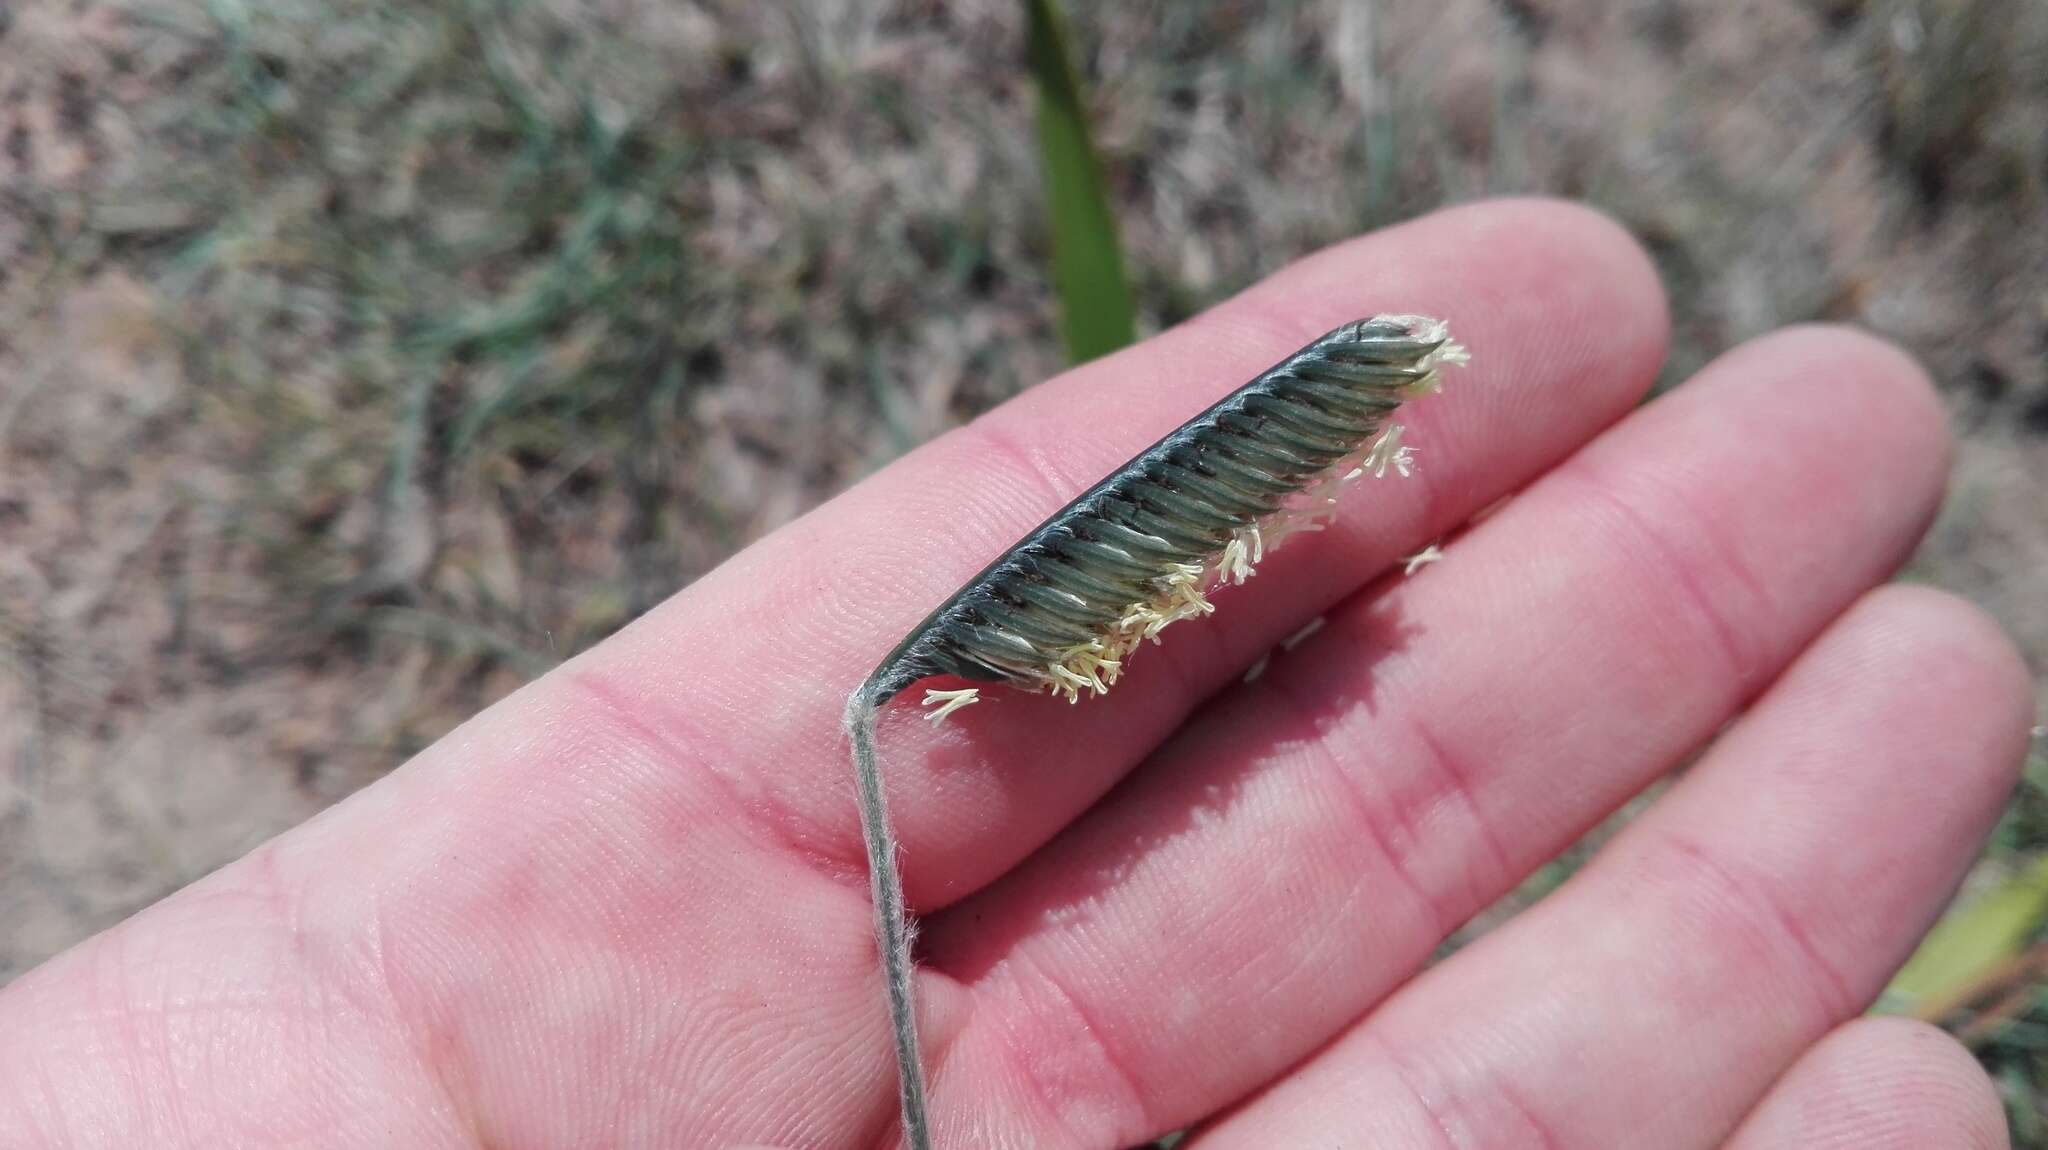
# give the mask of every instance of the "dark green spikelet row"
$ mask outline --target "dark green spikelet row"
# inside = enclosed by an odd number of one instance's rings
[[[1289,502],[1374,443],[1402,402],[1435,389],[1441,364],[1463,360],[1441,321],[1416,316],[1380,316],[1340,326],[1233,392],[1064,507],[979,574],[914,630],[869,679],[877,705],[923,677],[944,674],[1035,689],[1060,689],[1075,651],[1086,664],[1107,664],[1111,671],[1142,635],[1175,618],[1177,594],[1206,610],[1195,573],[1209,570],[1232,541],[1285,514]]]

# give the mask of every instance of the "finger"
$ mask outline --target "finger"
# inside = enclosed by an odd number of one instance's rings
[[[1665,322],[1655,278],[1640,250],[1604,218],[1554,203],[1505,202],[1446,212],[1315,255],[1190,324],[1053,381],[908,457],[817,513],[758,545],[566,672],[550,689],[580,692],[593,725],[643,724],[692,770],[713,772],[742,800],[857,876],[861,842],[848,792],[840,716],[846,695],[923,615],[1048,514],[1180,422],[1337,322],[1383,309],[1443,313],[1476,360],[1408,419],[1427,466],[1415,480],[1373,482],[1355,493],[1335,530],[1293,542],[1258,574],[1257,592],[1224,595],[1218,615],[1146,649],[1113,698],[1078,707],[1003,690],[940,728],[907,720],[916,702],[899,703],[882,739],[912,902],[927,906],[954,899],[1009,866],[1098,796],[1209,692],[1329,603],[1527,479],[1625,412],[1647,388],[1662,354]]]
[[[2024,667],[2008,641],[1975,609],[1934,591],[1893,587],[1875,593],[1840,620],[1674,790],[1559,893],[1407,987],[1298,1073],[1219,1127],[1201,1146],[1303,1145],[1309,1132],[1370,1127],[1382,1146],[1646,1145],[1681,1149],[1716,1145],[1801,1052],[1870,1002],[1951,893],[2013,785],[2026,742],[2032,693]]]
[[[1907,554],[1938,499],[1948,449],[1935,398],[1909,361],[1864,335],[1813,329],[1762,340],[1709,365],[1696,380],[1630,418],[1453,544],[1443,562],[1338,611],[1324,630],[1225,699],[1031,865],[929,924],[934,967],[974,986],[980,1006],[954,1057],[989,1074],[1030,1072],[1052,1080],[1053,1108],[1104,1115],[1134,1135],[1206,1114],[1307,1054],[1421,965],[1448,932],[1700,744],[1817,631]]]
[[[1936,1027],[1898,1018],[1869,1018],[1846,1024],[1800,1059],[1742,1125],[1725,1150],[2006,1150],[2010,1142],[1999,1096],[1985,1072],[1962,1045]]]

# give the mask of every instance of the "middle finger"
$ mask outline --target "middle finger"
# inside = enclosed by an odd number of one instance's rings
[[[1420,577],[1340,609],[1320,635],[1218,704],[1029,866],[931,923],[933,965],[972,987],[978,1008],[949,1053],[946,1074],[1031,1082],[1033,1103],[1011,1120],[1059,1145],[1064,1130],[1112,1130],[1124,1143],[1169,1129],[1226,1103],[1309,1052],[1418,967],[1451,930],[1704,740],[1851,600],[1904,557],[1937,503],[1948,453],[1939,407],[1916,368],[1882,343],[1846,332],[1808,329],[1757,342],[1707,367],[1699,380],[1627,420],[1465,537]]]

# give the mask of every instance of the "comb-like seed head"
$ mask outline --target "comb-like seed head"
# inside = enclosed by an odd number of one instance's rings
[[[1159,467],[1160,478],[1165,482],[1236,518],[1256,518],[1273,510],[1275,501],[1268,495],[1254,495],[1243,492],[1222,481],[1214,475],[1168,463]]]
[[[1283,496],[1294,489],[1294,483],[1271,472],[1245,463],[1234,454],[1235,446],[1221,438],[1208,446],[1199,456],[1199,466],[1204,472],[1247,496],[1270,500]]]
[[[1152,568],[1126,550],[1110,544],[1088,540],[1072,533],[1053,544],[1056,553],[1075,564],[1120,580],[1147,579],[1153,572]]]
[[[1113,614],[1117,605],[1126,601],[1135,590],[1142,586],[1142,579],[1126,579],[1107,575],[1062,557],[1048,556],[1040,564],[1038,570],[1051,584],[1084,599],[1094,611]]]
[[[1097,518],[1071,525],[1076,535],[1114,545],[1138,558],[1150,559],[1155,565],[1159,560],[1177,555],[1177,549],[1165,539],[1129,528],[1105,518]]]
[[[884,699],[920,677],[945,673],[1054,693],[1072,700],[1107,691],[1121,677],[1134,650],[1176,622],[1212,612],[1210,593],[1220,585],[1242,584],[1270,551],[1292,534],[1321,529],[1347,480],[1410,472],[1413,452],[1386,418],[1404,402],[1437,390],[1443,367],[1467,361],[1441,320],[1416,315],[1380,315],[1339,327],[1234,392],[1063,509],[931,616],[876,672],[877,699]],[[979,697],[968,692],[933,693],[943,715]]]
[[[1030,610],[1083,627],[1098,626],[1106,613],[1081,596],[1053,584],[1040,575],[1027,575],[998,581],[992,588],[998,598],[1015,603],[1023,610]]]
[[[1084,623],[1059,616],[1027,604],[1015,606],[997,601],[992,601],[981,608],[981,616],[987,624],[1000,630],[1015,634],[1031,642],[1034,647],[1062,647],[1089,640],[1101,626],[1100,620]]]
[[[1072,701],[1113,688],[1137,648],[1176,622],[1213,612],[1208,594],[1216,585],[1244,583],[1267,552],[1292,532],[1315,530],[1335,506],[1335,490],[1348,479],[1409,470],[1409,453],[1385,418],[1401,402],[1436,390],[1442,366],[1466,362],[1441,320],[1389,314],[1344,325],[1232,393],[1068,505],[964,587],[906,637],[849,700],[847,715],[898,1065],[904,1130],[913,1145],[928,1145],[923,1076],[911,983],[912,947],[874,741],[876,713],[883,703],[922,677],[949,674],[1055,693]],[[924,702],[935,722],[981,698],[978,689],[927,692]]]

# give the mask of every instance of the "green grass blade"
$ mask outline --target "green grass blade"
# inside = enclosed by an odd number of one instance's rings
[[[1061,15],[1051,0],[1024,0],[1029,22],[1029,65],[1038,89],[1037,134],[1052,237],[1054,285],[1059,299],[1062,338],[1071,362],[1083,362],[1132,343],[1135,335],[1134,313],[1114,217],[1111,213]]]

